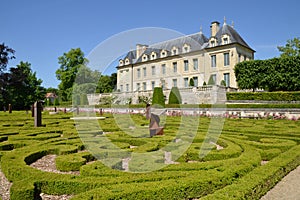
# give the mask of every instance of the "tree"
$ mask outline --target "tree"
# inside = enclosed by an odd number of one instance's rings
[[[254,91],[258,88],[270,91],[295,91],[300,90],[300,56],[288,56],[286,57],[274,58],[266,60],[259,60],[245,61],[237,64],[234,69],[236,77],[236,80],[240,89],[251,89]]]
[[[87,63],[87,61],[84,57],[84,54],[79,47],[78,49],[71,49],[68,53],[64,53],[63,56],[58,57],[58,63],[60,64],[60,68],[56,71],[56,75],[57,79],[61,81],[58,87],[59,87],[59,96],[63,99],[61,100],[66,101],[71,100],[72,92],[72,88],[78,71],[81,66]]]
[[[165,100],[162,88],[160,87],[155,87],[154,90],[152,100],[152,105],[155,105],[153,106],[157,105],[163,107],[165,107]]]
[[[21,61],[16,67],[10,68],[9,73],[5,73],[7,78],[6,81],[7,88],[6,92],[7,96],[3,103],[5,105],[9,104],[9,103],[13,105],[15,109],[29,109],[34,102],[38,100],[44,99],[45,93],[45,88],[41,87],[42,80],[37,78],[35,72],[32,72],[30,63]]]
[[[16,51],[11,48],[10,48],[3,43],[1,44],[0,45],[0,72],[1,72],[6,69],[8,62],[10,59],[14,59],[15,58],[14,54],[15,52]]]
[[[168,104],[181,104],[182,102],[182,100],[178,87],[172,87],[171,91],[169,95],[169,100]]]
[[[279,46],[277,47],[278,49],[281,53],[280,57],[300,56],[300,39],[299,37],[297,38],[287,40],[287,42],[285,46]]]
[[[102,93],[109,93],[114,91],[116,84],[117,79],[116,78],[116,73],[114,73],[110,76],[106,75],[101,75],[100,79],[99,80],[97,88],[97,92]]]

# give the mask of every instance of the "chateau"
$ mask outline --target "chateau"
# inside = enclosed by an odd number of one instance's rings
[[[212,22],[210,27],[211,33],[210,37],[206,37],[201,30],[197,33],[162,42],[148,46],[144,44],[137,44],[135,50],[129,51],[125,57],[119,60],[119,64],[117,67],[117,90],[122,93],[126,92],[151,91],[156,87],[163,87],[164,90],[168,90],[173,87],[184,88],[190,87],[192,81],[195,88],[200,87],[204,84],[212,83],[220,86],[223,79],[226,83],[226,87],[237,88],[237,85],[234,72],[234,66],[238,63],[247,60],[254,59],[254,50],[249,46],[232,26],[227,24],[224,18],[224,23],[222,27],[218,21]]]

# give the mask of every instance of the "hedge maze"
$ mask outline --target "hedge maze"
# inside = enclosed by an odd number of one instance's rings
[[[249,119],[226,119],[221,135],[218,140],[207,144],[212,150],[204,157],[199,157],[199,151],[204,140],[211,118],[201,117],[196,135],[188,149],[170,165],[155,171],[146,173],[132,173],[123,171],[120,162],[112,163],[112,168],[108,167],[94,157],[90,152],[86,150],[76,130],[76,123],[70,119],[71,114],[64,114],[50,115],[43,112],[43,127],[34,127],[33,118],[24,112],[15,112],[11,113],[0,113],[0,148],[1,170],[12,184],[10,191],[11,200],[25,200],[40,199],[40,193],[57,195],[70,194],[74,200],[85,199],[236,199],[258,199],[274,186],[280,179],[300,164],[300,121],[285,120]],[[110,133],[105,135],[113,143],[122,149],[129,152],[153,152],[163,147],[175,139],[175,133],[181,122],[180,116],[167,117],[163,136],[145,137],[136,137],[129,135],[117,126],[112,114],[105,114],[106,120],[99,120],[102,130],[97,133],[88,133],[98,137],[103,137],[102,133]],[[73,171],[80,171],[80,175],[46,172],[29,166],[44,156],[51,154],[57,155],[55,162],[57,169],[64,172]],[[134,122],[148,135],[148,122],[144,116],[136,114],[131,116]],[[102,155],[108,159],[114,155]],[[162,159],[156,162],[164,162]]]

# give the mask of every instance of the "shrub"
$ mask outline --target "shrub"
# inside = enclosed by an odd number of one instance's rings
[[[191,87],[195,86],[194,79],[192,78],[190,78],[189,82],[189,86],[193,86]]]
[[[225,80],[222,80],[220,83],[221,86],[226,86],[226,84]]]
[[[162,107],[165,107],[165,100],[162,88],[160,87],[155,87],[154,90],[152,100],[152,105],[158,105]]]
[[[177,87],[172,87],[171,91],[169,95],[169,100],[168,104],[180,104],[182,103],[182,99],[179,91]]]
[[[228,92],[227,94],[226,92],[227,100],[253,100],[272,101],[300,101],[300,92]]]
[[[213,76],[210,76],[208,83],[208,85],[215,85],[216,84],[213,78]]]

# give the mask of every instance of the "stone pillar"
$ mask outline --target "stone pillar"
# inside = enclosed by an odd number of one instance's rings
[[[34,123],[35,127],[39,127],[42,126],[42,113],[41,115],[42,107],[42,103],[39,101],[38,101],[34,103]]]
[[[76,109],[77,115],[79,115],[79,106],[77,106]]]
[[[8,106],[9,113],[12,113],[12,105],[10,103]]]
[[[34,104],[32,104],[31,109],[31,113],[32,115],[30,116],[34,117]]]

